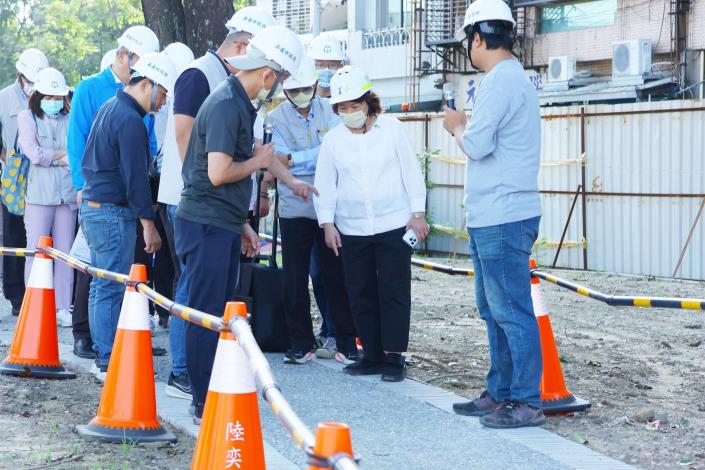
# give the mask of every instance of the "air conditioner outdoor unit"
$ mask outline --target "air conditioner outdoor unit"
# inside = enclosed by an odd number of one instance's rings
[[[612,77],[639,76],[651,72],[652,50],[651,41],[648,39],[633,39],[635,40],[622,41],[613,43],[612,64]]]
[[[558,56],[554,57],[549,57],[548,66],[548,82],[566,82],[574,78],[576,71],[576,61],[575,57],[569,56]]]

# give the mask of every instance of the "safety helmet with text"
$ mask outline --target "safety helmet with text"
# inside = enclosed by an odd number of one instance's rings
[[[174,65],[170,58],[163,52],[159,53],[150,53],[142,56],[132,68],[133,73],[132,77],[144,77],[165,88],[168,93],[172,91],[178,74]]]
[[[314,60],[306,55],[302,59],[297,71],[293,74],[284,82],[283,87],[284,90],[313,87],[317,82],[319,74],[315,66]]]
[[[245,55],[227,58],[224,60],[239,70],[252,70],[263,67],[268,67],[278,72],[284,72],[291,75],[296,72],[303,56],[303,46],[297,35],[290,29],[280,26],[270,26],[255,34],[249,44]]]
[[[131,53],[136,54],[141,57],[147,54],[152,53],[159,52],[159,41],[155,33],[149,28],[143,25],[137,25],[128,28],[121,36],[117,42],[120,47],[123,47]]]
[[[174,65],[176,72],[180,74],[190,63],[194,61],[195,56],[191,49],[186,45],[180,42],[175,42],[168,45],[162,52],[168,56]]]
[[[17,70],[31,82],[35,82],[39,72],[48,66],[48,61],[44,53],[38,49],[34,48],[29,48],[21,53],[15,65]]]
[[[40,71],[37,75],[34,84],[34,90],[48,96],[67,96],[69,92],[69,88],[66,82],[64,75],[58,70],[54,68],[49,67]]]
[[[372,83],[367,75],[361,68],[353,66],[347,65],[337,71],[331,80],[331,92],[330,105],[337,104],[347,101],[352,101],[358,99],[366,93],[372,90]]]
[[[345,61],[345,56],[343,50],[342,43],[331,35],[319,35],[311,41],[308,55],[315,60]]]
[[[517,24],[512,15],[510,7],[502,0],[477,0],[468,6],[462,27],[457,30],[455,34],[455,39],[461,41],[465,39],[468,26],[487,21],[503,21],[509,23],[514,27]]]
[[[228,29],[230,33],[241,32],[249,33],[255,35],[265,28],[275,25],[275,20],[271,13],[261,8],[254,6],[248,6],[238,10],[225,25]]]

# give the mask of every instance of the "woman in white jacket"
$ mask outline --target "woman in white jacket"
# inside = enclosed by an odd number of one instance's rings
[[[407,373],[403,353],[407,350],[409,335],[411,299],[411,247],[402,239],[407,231],[412,229],[418,241],[423,241],[429,229],[425,219],[426,190],[423,176],[406,127],[397,119],[381,115],[381,105],[366,74],[357,67],[345,66],[334,75],[331,85],[333,111],[341,116],[343,122],[327,133],[321,146],[314,184],[321,196],[314,200],[319,223],[325,230],[326,245],[337,254],[342,253],[346,283],[356,327],[364,349],[363,359],[344,368],[349,375],[368,375],[381,374],[384,381],[402,381]]]
[[[27,247],[35,248],[41,236],[53,236],[53,247],[68,254],[73,243],[77,213],[76,194],[72,186],[66,153],[66,140],[69,106],[67,98],[69,90],[63,75],[57,69],[47,68],[38,73],[33,92],[29,99],[28,109],[18,113],[19,147],[31,162],[28,175],[24,221],[27,234]],[[58,323],[62,326],[71,326],[70,310],[73,286],[73,272],[71,267],[63,263],[54,263],[54,282]],[[25,284],[30,274],[33,258],[27,257],[25,269]]]

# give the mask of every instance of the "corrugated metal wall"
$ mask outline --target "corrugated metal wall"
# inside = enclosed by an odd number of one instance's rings
[[[671,276],[705,195],[705,101],[669,101],[665,102],[586,106],[582,120],[580,107],[542,108],[542,127],[543,137],[539,186],[542,192],[543,216],[536,252],[542,264],[551,264],[576,191],[581,183],[581,120],[584,124],[587,204],[587,263],[589,269],[645,275]],[[429,179],[436,185],[429,195],[429,209],[434,222],[462,231],[466,221],[462,204],[465,167],[454,140],[442,129],[442,116],[429,114],[427,122],[423,116],[416,116],[409,123],[415,144],[421,153],[426,145],[437,153],[431,161]],[[583,269],[582,230],[582,197],[579,198],[556,266]],[[705,280],[705,213],[695,229],[677,277]],[[430,250],[455,253],[468,253],[465,240],[447,236],[435,236],[429,244]]]

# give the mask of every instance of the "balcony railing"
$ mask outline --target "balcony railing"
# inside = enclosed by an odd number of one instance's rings
[[[363,48],[368,49],[386,47],[403,45],[409,43],[411,31],[409,27],[397,27],[393,28],[383,29],[363,33]]]

